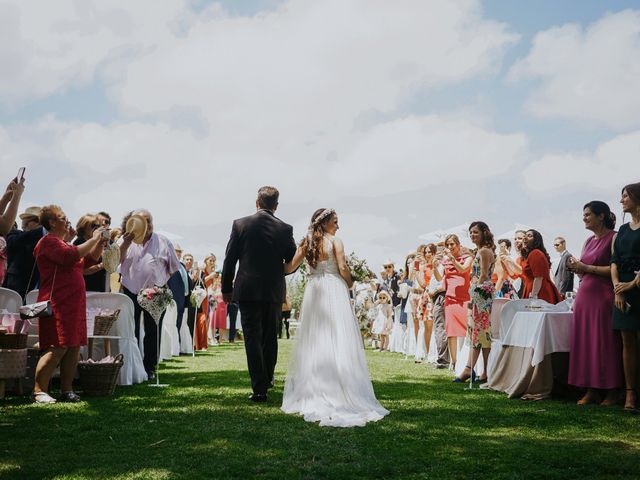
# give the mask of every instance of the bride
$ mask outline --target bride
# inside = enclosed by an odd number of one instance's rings
[[[285,383],[282,410],[286,413],[299,413],[309,422],[319,421],[321,426],[347,427],[364,426],[367,422],[379,420],[389,413],[376,399],[369,376],[361,334],[351,306],[348,289],[353,283],[345,258],[343,242],[334,235],[339,228],[337,215],[333,209],[320,209],[313,213],[307,237],[303,240],[291,262],[285,265],[285,273],[291,273],[306,259],[311,268],[311,274],[305,289],[300,318],[300,324]]]

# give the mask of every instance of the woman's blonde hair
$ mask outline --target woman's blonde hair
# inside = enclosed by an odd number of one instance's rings
[[[324,225],[335,215],[335,211],[331,209],[322,208],[315,211],[312,216],[307,235],[301,242],[301,246],[305,251],[305,257],[307,261],[312,268],[316,268],[320,258],[324,252],[324,244],[323,240],[324,236]]]
[[[77,236],[85,240],[88,240],[89,233],[93,226],[97,221],[97,216],[90,214],[85,214],[77,221],[76,228]]]
[[[217,261],[217,259],[215,255],[211,253],[205,257],[203,262],[206,269],[206,264],[209,259],[213,259],[215,265]],[[214,267],[215,269],[215,266]]]

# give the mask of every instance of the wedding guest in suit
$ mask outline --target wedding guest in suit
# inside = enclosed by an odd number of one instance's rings
[[[182,262],[180,262],[178,267],[178,271],[172,274],[167,283],[168,286],[172,292],[174,301],[175,301],[177,313],[176,326],[178,331],[179,339],[185,308],[189,298],[189,286],[188,275]],[[176,257],[180,260],[182,256],[182,249],[176,244],[175,249]]]
[[[554,282],[560,293],[563,297],[567,291],[573,291],[574,287],[574,273],[567,268],[567,260],[572,257],[571,253],[566,249],[566,240],[562,237],[556,237],[554,240],[554,249],[561,255],[554,276]]]
[[[61,400],[71,402],[78,402],[81,398],[73,391],[72,384],[76,371],[80,347],[87,344],[86,305],[86,295],[83,274],[83,259],[90,255],[96,255],[100,249],[102,229],[95,229],[92,237],[79,246],[72,246],[67,243],[76,234],[61,207],[50,205],[42,208],[39,222],[50,232],[37,243],[34,251],[41,277],[38,301],[51,300],[53,316],[39,318],[39,343],[42,354],[36,367],[34,391],[32,397],[36,403],[56,403],[48,393],[50,380],[56,368],[60,365],[60,374],[62,395]]]
[[[599,201],[592,201],[583,206],[583,219],[586,229],[594,233],[585,242],[580,260],[573,257],[568,258],[568,268],[580,277],[580,285],[573,308],[569,373],[568,380],[570,384],[586,389],[586,394],[578,402],[579,406],[599,402],[599,389],[608,392],[601,405],[613,405],[617,403],[618,389],[623,385],[621,346],[621,339],[619,333],[613,329],[612,315],[614,299],[613,285],[611,279],[611,254],[616,218],[606,203]]]
[[[279,193],[276,188],[266,186],[258,191],[255,214],[234,221],[226,252],[222,276],[222,292],[225,302],[237,301],[239,305],[249,372],[251,378],[253,393],[249,400],[256,402],[267,402],[267,388],[273,385],[273,376],[277,359],[277,323],[285,297],[284,263],[291,262],[296,252],[296,245],[294,240],[292,227],[278,219],[274,214],[278,206]],[[238,271],[236,277],[236,266],[239,262]]]
[[[445,237],[445,248],[443,254],[438,254],[434,259],[434,274],[438,280],[444,280],[445,296],[444,308],[445,318],[445,328],[449,344],[449,352],[452,363],[455,367],[457,356],[458,337],[465,337],[467,328],[467,308],[470,297],[469,293],[470,283],[470,272],[473,258],[462,250],[460,241],[457,235],[451,234]],[[444,276],[440,277],[440,264],[444,271]]]
[[[524,256],[523,271],[523,291],[522,298],[537,298],[545,301],[551,304],[556,304],[560,302],[562,298],[558,290],[551,280],[550,275],[550,258],[545,248],[542,236],[537,230],[531,229],[526,232],[523,251]]]
[[[189,296],[185,300],[185,307],[187,311],[187,324],[192,338],[194,338],[194,333],[196,313],[196,307],[190,302],[191,293],[194,289],[196,280],[198,277],[197,268],[194,268],[194,260],[193,255],[189,253],[185,253],[182,258],[184,267],[187,273]]]
[[[126,233],[122,237],[121,250],[121,263],[120,267],[123,291],[134,303],[135,332],[138,339],[140,334],[140,315],[143,314],[144,328],[144,353],[143,364],[150,380],[155,378],[155,371],[158,360],[158,332],[162,332],[162,323],[164,312],[157,325],[151,315],[138,304],[137,296],[141,289],[156,286],[165,286],[172,274],[178,271],[180,263],[177,258],[172,244],[167,238],[153,231],[153,218],[150,212],[144,208],[133,212],[128,217],[135,214],[140,216],[146,221],[146,232],[141,244],[133,243],[134,235],[131,231]],[[123,221],[123,230],[126,231],[127,216]]]
[[[614,240],[614,245],[611,263],[611,270],[614,287],[614,293],[613,328],[621,332],[623,349],[623,362],[626,392],[624,409],[635,413],[637,406],[637,367],[640,336],[640,272],[640,226],[640,183],[634,183],[623,187],[621,201],[623,212],[631,214],[631,221],[621,226]]]
[[[38,242],[45,234],[45,230],[40,223],[41,208],[37,207],[28,207],[20,216],[22,230],[15,229],[9,232],[6,238],[7,267],[3,287],[16,291],[24,299],[27,293],[38,286],[39,272],[33,254],[33,250]]]
[[[96,259],[92,255],[85,257],[83,274],[84,276],[86,291],[95,292],[106,292],[106,281],[107,275],[102,263],[101,258],[103,248],[105,241],[100,243],[100,248],[94,252],[99,255]],[[81,217],[78,221],[76,227],[77,236],[72,245],[79,246],[93,237],[93,234],[96,229],[101,228],[101,224],[95,215],[87,214]]]

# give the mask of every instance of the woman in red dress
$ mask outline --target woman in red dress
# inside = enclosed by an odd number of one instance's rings
[[[545,301],[551,304],[557,304],[563,299],[550,277],[550,258],[544,246],[542,236],[538,231],[531,229],[526,232],[524,242],[523,259],[523,288],[522,299],[537,298]]]
[[[60,366],[62,401],[78,402],[81,398],[73,391],[72,384],[76,370],[80,347],[87,344],[86,307],[86,293],[83,273],[85,257],[98,251],[102,246],[102,228],[95,230],[92,238],[79,246],[72,246],[67,243],[75,234],[65,214],[58,206],[52,205],[41,208],[40,223],[50,232],[39,241],[34,250],[34,254],[40,274],[40,285],[38,301],[51,300],[53,316],[39,318],[39,343],[42,354],[37,364],[33,400],[38,403],[56,403],[48,393],[49,383],[55,369]]]

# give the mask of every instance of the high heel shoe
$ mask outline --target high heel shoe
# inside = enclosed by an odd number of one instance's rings
[[[469,366],[466,366],[464,371],[468,370],[471,372],[469,375],[465,375],[464,372],[461,376],[453,378],[453,383],[464,383],[470,379],[474,382],[476,381],[476,375],[475,371]]]

